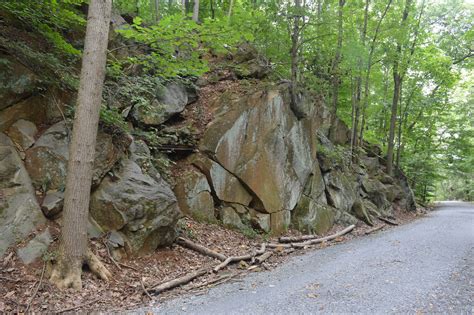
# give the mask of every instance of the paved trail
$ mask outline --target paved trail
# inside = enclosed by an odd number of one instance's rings
[[[185,296],[145,310],[161,314],[296,314],[323,313],[362,313],[366,314],[393,313],[429,313],[474,314],[474,204],[446,202],[424,218],[403,226],[295,257],[272,271],[252,274],[246,277],[243,282],[226,284],[210,290],[208,294],[196,297]]]

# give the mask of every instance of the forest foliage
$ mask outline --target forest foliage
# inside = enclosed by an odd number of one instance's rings
[[[405,171],[419,199],[474,199],[474,60],[473,2],[458,0],[310,0],[202,0],[196,3],[191,0],[114,0],[114,14],[123,16],[129,23],[117,31],[133,53],[119,58],[110,47],[106,86],[121,83],[123,96],[134,102],[147,102],[147,94],[155,85],[175,77],[186,79],[198,77],[210,70],[209,57],[232,53],[242,42],[250,43],[271,62],[273,80],[285,79],[321,94],[332,110],[352,128],[352,150],[355,160],[364,140],[379,144],[385,154],[393,149],[393,164]],[[0,2],[0,11],[15,17],[28,28],[37,30],[53,47],[44,53],[50,59],[38,58],[47,63],[60,80],[69,82],[68,86],[74,86],[74,80],[66,77],[67,70],[58,71],[58,59],[66,67],[76,67],[81,54],[84,27],[87,0],[9,0]],[[120,115],[105,107],[101,117],[108,122],[122,124]],[[0,34],[0,46],[21,52],[22,45],[10,43]],[[135,76],[132,71],[138,67],[145,76]]]

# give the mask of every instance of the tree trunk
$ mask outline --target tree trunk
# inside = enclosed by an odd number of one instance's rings
[[[300,0],[295,0],[295,9],[293,26],[293,30],[291,36],[292,45],[291,50],[291,93],[291,104],[293,108],[296,108],[297,100],[297,95],[298,73],[298,66],[299,58],[298,54],[300,31],[300,16],[301,4]]]
[[[393,173],[393,164],[394,142],[395,129],[398,107],[399,100],[401,87],[402,77],[399,68],[399,60],[402,54],[402,43],[398,39],[397,45],[397,49],[393,65],[393,73],[394,85],[390,124],[389,133],[387,155],[387,173],[391,176]],[[412,0],[406,0],[403,14],[401,22],[402,29],[404,29],[409,12]]]
[[[158,22],[159,22],[160,18],[160,11],[159,0],[154,0],[155,6],[154,4],[155,10],[155,21]]]
[[[85,261],[91,263],[91,258],[87,254],[87,231],[88,215],[93,167],[103,85],[105,74],[106,54],[111,13],[111,0],[92,0],[89,7],[88,18],[79,89],[68,162],[60,247],[58,260],[54,267],[50,280],[60,288],[68,288],[81,289],[82,285],[81,279],[82,267]]]
[[[234,6],[234,0],[230,0],[229,8],[228,13],[228,17],[230,18],[232,14],[233,4]]]
[[[387,13],[390,7],[393,0],[389,0],[382,15],[377,24],[375,32],[372,41],[368,59],[367,63],[367,67],[365,79],[364,94],[364,102],[362,110],[362,114],[360,128],[359,139],[359,143],[362,143],[363,139],[364,130],[366,121],[366,110],[369,104],[369,97],[370,75],[371,71],[373,54],[374,54],[376,41],[380,30],[381,24]]]
[[[199,0],[194,0],[193,14],[192,19],[194,21],[197,23],[199,20]]]
[[[361,98],[362,82],[361,71],[362,73],[362,60],[360,57],[358,61],[359,67],[359,73],[356,79],[356,90],[355,101],[354,106],[352,131],[351,148],[352,156],[354,161],[358,160],[357,159],[358,137],[358,129],[360,117]],[[370,0],[366,0],[364,13],[364,17],[363,28],[361,34],[361,41],[363,46],[366,47],[366,38],[368,19],[368,11]]]
[[[214,4],[214,0],[210,0],[210,4],[211,16],[212,19],[215,19],[215,13]]]
[[[337,113],[338,97],[340,81],[339,70],[339,66],[341,59],[342,40],[343,32],[343,8],[345,4],[345,0],[339,0],[338,15],[338,32],[337,43],[334,60],[333,59],[332,70],[332,111],[335,117]]]

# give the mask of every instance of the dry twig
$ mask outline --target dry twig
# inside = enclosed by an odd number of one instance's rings
[[[201,254],[215,258],[221,261],[225,261],[227,258],[226,256],[217,252],[207,248],[199,244],[193,242],[182,237],[179,237],[176,242],[181,246],[195,251]]]
[[[38,291],[42,284],[46,267],[46,262],[43,263],[43,268],[41,274],[39,282],[33,294],[28,303],[27,307],[25,311],[25,313],[29,313],[28,312],[33,301]]]

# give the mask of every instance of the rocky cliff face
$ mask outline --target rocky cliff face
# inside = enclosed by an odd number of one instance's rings
[[[410,211],[415,207],[413,195],[402,173],[393,178],[384,173],[385,167],[376,147],[367,144],[358,164],[351,164],[346,147],[349,140],[349,131],[342,121],[332,118],[321,100],[307,93],[300,93],[298,105],[290,107],[288,85],[265,85],[246,93],[224,93],[213,100],[208,109],[213,118],[206,127],[199,142],[199,150],[181,162],[187,171],[177,179],[174,189],[162,177],[153,164],[153,157],[145,143],[125,134],[103,129],[99,131],[90,210],[91,236],[107,233],[114,255],[145,253],[175,241],[177,220],[183,213],[211,221],[218,219],[227,225],[242,229],[249,227],[274,234],[282,233],[290,227],[306,232],[325,233],[336,223],[347,224],[361,221],[372,226],[374,217],[392,215],[394,205]],[[9,84],[3,84],[0,94],[0,257],[10,245],[34,232],[48,221],[61,218],[70,132],[60,110],[72,97],[51,90],[38,95],[37,76],[23,66],[8,58]],[[175,81],[164,86],[152,104],[153,115],[147,115],[127,104],[118,104],[136,128],[146,128],[164,123],[177,115],[196,99],[195,92]]]
[[[311,99],[309,95],[300,95],[298,115],[290,108],[288,86],[282,85],[268,87],[246,95],[226,95],[213,103],[214,119],[209,125],[199,145],[200,153],[189,157],[189,163],[196,166],[192,173],[201,180],[185,181],[188,188],[183,202],[185,208],[202,207],[202,212],[208,215],[213,207],[217,206],[215,215],[225,222],[238,228],[246,223],[265,231],[280,233],[291,227],[307,232],[325,233],[336,223],[347,224],[360,220],[372,226],[374,216],[391,216],[394,203],[411,211],[413,203],[413,195],[407,190],[404,179],[392,178],[384,173],[385,168],[377,153],[369,150],[362,155],[361,166],[351,164],[349,153],[344,147],[349,141],[350,132],[343,122],[331,117],[324,105]],[[199,205],[186,201],[197,199],[197,186],[202,186],[202,175],[204,175],[216,202],[212,207],[209,202]],[[336,121],[331,127],[327,125],[327,121]],[[199,212],[199,208],[192,211]]]

